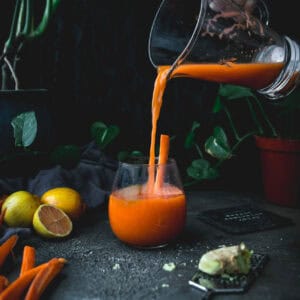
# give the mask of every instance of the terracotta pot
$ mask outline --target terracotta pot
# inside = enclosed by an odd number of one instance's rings
[[[271,138],[256,136],[255,137],[256,144],[260,151],[262,176],[265,196],[266,200],[279,205],[293,207],[300,207],[300,140],[294,140],[275,138]]]

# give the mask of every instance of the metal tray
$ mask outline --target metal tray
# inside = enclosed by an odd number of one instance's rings
[[[259,275],[268,261],[268,256],[260,254],[253,254],[251,258],[251,269],[247,275],[233,275],[235,276],[219,275],[215,276],[209,275],[199,270],[193,276],[188,284],[204,292],[203,299],[209,299],[213,294],[224,293],[241,293],[245,292]]]

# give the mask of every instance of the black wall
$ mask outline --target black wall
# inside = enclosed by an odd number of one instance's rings
[[[89,125],[98,120],[110,124],[118,125],[121,130],[120,136],[107,150],[109,155],[115,156],[119,150],[140,150],[147,154],[150,140],[151,119],[151,97],[156,72],[149,61],[147,51],[148,36],[154,15],[160,3],[159,0],[148,1],[122,0],[110,1],[88,0],[62,0],[53,20],[44,37],[25,46],[23,54],[24,61],[20,65],[20,79],[24,88],[48,88],[53,94],[54,113],[58,125],[57,134],[57,143],[62,144],[72,143],[82,145],[90,141]],[[194,120],[199,120],[205,132],[212,130],[208,115],[217,89],[216,84],[187,79],[175,79],[168,85],[159,125],[160,131],[177,137],[172,143],[172,153],[184,170],[185,164],[193,158],[183,150],[184,137]],[[260,188],[259,171],[253,164],[258,158],[253,145],[249,142],[241,151],[240,155],[225,166],[223,181],[215,183],[215,185],[251,189]],[[293,2],[289,0],[283,4],[270,1],[271,25],[280,33],[296,37],[295,26],[290,26],[283,20],[297,18]],[[3,0],[0,18],[3,22],[0,28],[0,38],[3,42],[8,28],[9,9],[13,1]]]

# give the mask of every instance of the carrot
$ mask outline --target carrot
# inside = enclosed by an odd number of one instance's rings
[[[6,276],[2,275],[0,275],[0,294],[9,284],[9,282]]]
[[[25,290],[30,284],[34,278],[39,272],[41,270],[48,267],[50,262],[56,260],[60,261],[65,262],[65,259],[61,258],[53,258],[47,262],[40,265],[29,270],[25,272],[11,283],[0,295],[0,300],[7,300],[18,299],[21,297]]]
[[[20,272],[20,276],[25,272],[31,269],[35,266],[35,257],[36,251],[35,253],[35,248],[34,248],[30,246],[26,245],[23,250],[23,254],[21,267]]]
[[[15,235],[11,235],[5,242],[4,241],[0,247],[0,267],[2,266],[5,261],[5,260],[14,247],[18,239],[18,235],[14,234]]]
[[[26,294],[25,300],[36,300],[40,299],[41,296],[44,291],[49,284],[62,269],[65,263],[65,262],[57,260],[58,261],[53,261],[49,262],[48,268],[44,268],[40,270],[33,280]]]
[[[170,139],[168,135],[162,134],[161,133],[160,140],[159,158],[158,163],[159,165],[157,171],[154,190],[156,191],[160,189],[163,185],[165,170],[165,166],[164,166],[167,162],[168,161],[169,149]]]

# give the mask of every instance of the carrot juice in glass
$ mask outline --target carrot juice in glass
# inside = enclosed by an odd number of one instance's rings
[[[137,158],[133,161],[120,163],[114,180],[112,192],[109,199],[109,219],[112,230],[116,237],[126,244],[142,248],[155,248],[165,246],[179,236],[185,226],[186,216],[186,198],[182,186],[176,162],[172,159],[168,159],[167,163],[159,164],[157,158],[154,165],[149,165],[147,158]],[[155,175],[155,179],[152,183],[151,176]]]

